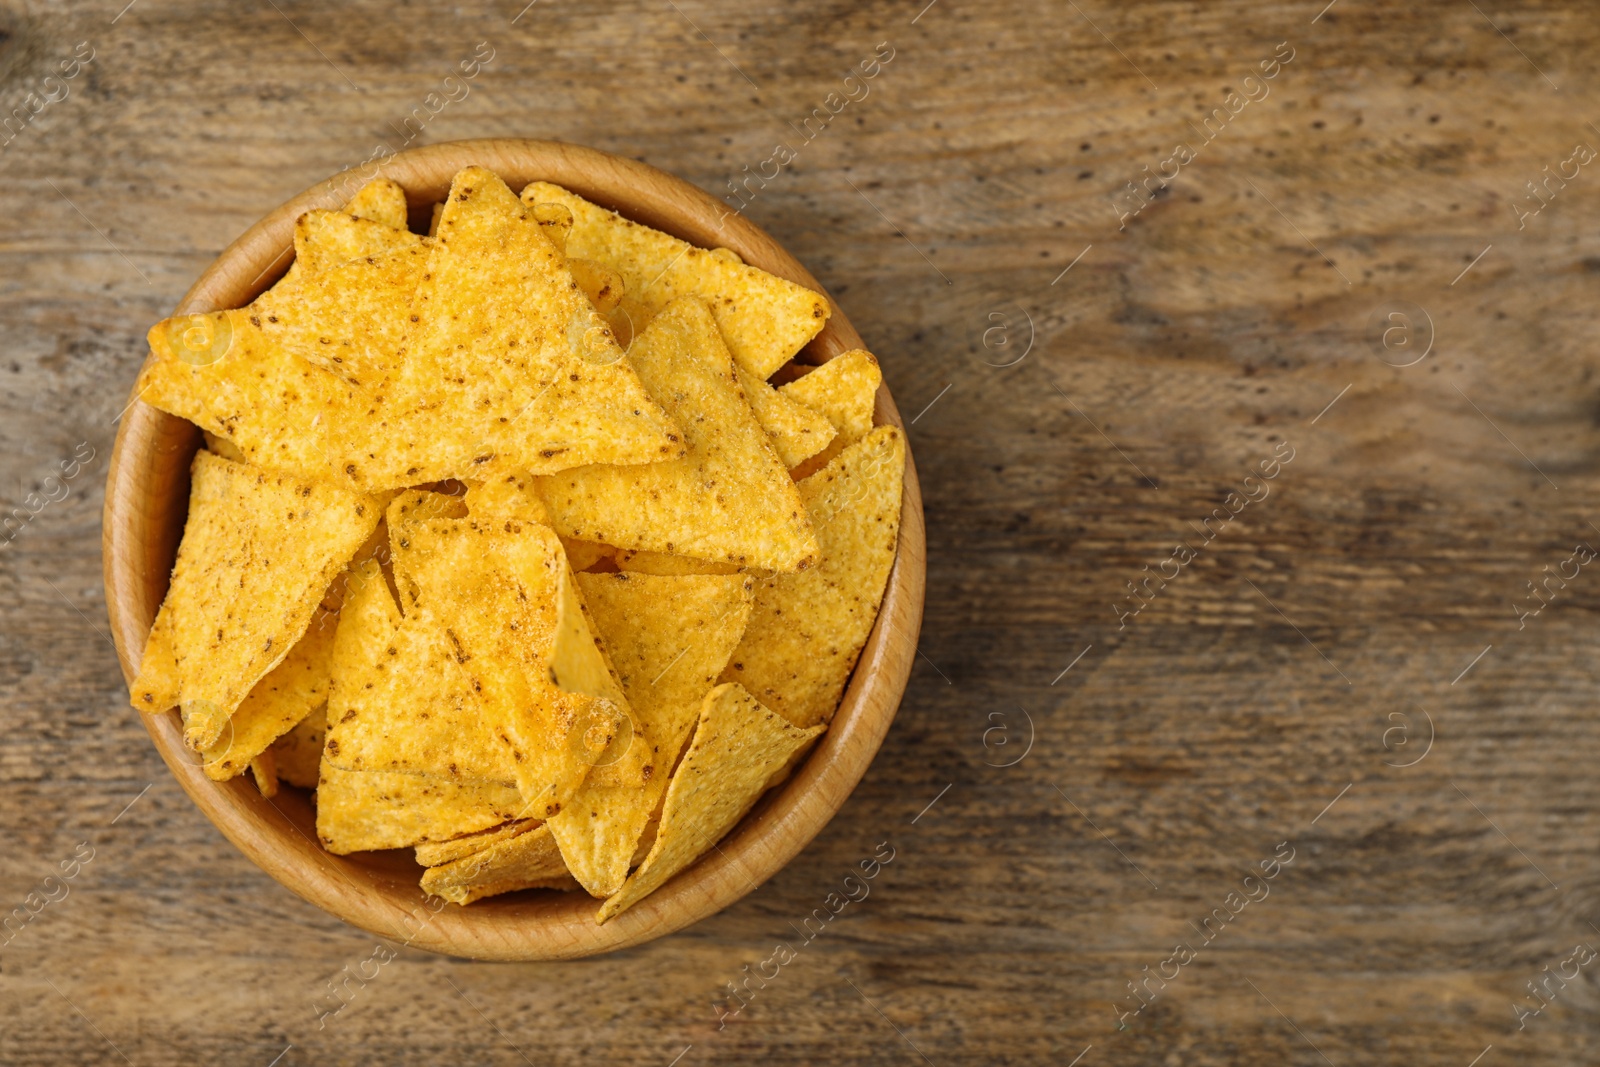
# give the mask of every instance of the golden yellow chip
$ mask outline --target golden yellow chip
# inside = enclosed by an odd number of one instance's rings
[[[524,806],[518,788],[511,783],[463,782],[405,773],[341,770],[323,761],[316,796],[316,828],[319,839],[329,851],[342,856],[351,852],[412,847],[422,842],[444,840],[491,827],[520,817]]]
[[[527,888],[566,888],[569,880],[561,855],[547,826],[541,826],[488,846],[473,854],[427,869],[420,880],[423,891],[463,906],[484,897]]]
[[[735,359],[755,376],[765,380],[822,329],[830,312],[827,300],[818,293],[745,264],[725,250],[707,251],[652,228],[627,220],[554,185],[537,181],[523,190],[522,199],[529,204],[558,203],[571,210],[574,220],[566,251],[569,257],[592,260],[618,271],[624,279],[628,294],[654,313],[681,297],[694,296],[708,303]]]
[[[271,746],[280,780],[301,788],[312,789],[317,787],[326,730],[326,706],[313,711]]]
[[[750,610],[751,582],[747,577],[661,577],[619,574],[581,574],[576,577],[593,624],[617,671],[637,723],[636,749],[648,752],[652,773],[642,786],[608,784],[601,765],[573,798],[548,824],[573,875],[591,895],[604,898],[618,891],[626,878],[637,844],[666,789],[666,776],[693,727],[702,700],[737,643]]]
[[[296,222],[296,258],[288,275],[245,309],[250,324],[285,351],[373,392],[381,392],[398,369],[398,355],[408,327],[412,300],[428,266],[430,242],[405,230],[338,212],[309,212]]]
[[[562,256],[500,179],[483,168],[467,168],[456,175],[411,312],[415,319],[406,338],[394,400],[401,412],[417,411],[415,449],[428,455],[411,476],[413,483],[451,477],[484,481],[492,471],[545,474],[585,463],[648,463],[682,453],[677,427],[646,392],[613,339],[607,324],[576,286]]]
[[[567,264],[578,287],[602,315],[608,315],[617,308],[625,293],[625,282],[619,272],[591,261],[572,259]]]
[[[736,368],[741,386],[756,418],[771,440],[784,467],[792,468],[826,448],[836,435],[835,427],[826,415],[794,400],[742,368]]]
[[[334,627],[311,624],[278,666],[261,679],[241,704],[219,737],[202,751],[204,771],[212,780],[223,781],[242,773],[279,738],[328,701]]]
[[[443,202],[438,202],[433,204],[428,232],[428,237],[435,237],[437,233],[439,221],[443,208]]]
[[[706,694],[690,748],[672,777],[654,845],[638,869],[629,877],[619,892],[604,901],[596,916],[601,924],[640,900],[691,864],[730,830],[760,798],[770,776],[786,764],[792,753],[826,729],[821,725],[801,730],[761,704],[736,683],[717,687]]]
[[[454,781],[513,782],[518,778],[512,748],[484,717],[483,700],[473,691],[471,677],[464,671],[447,633],[414,614],[403,619],[375,560],[358,569],[341,613],[332,655],[333,688],[328,700],[328,728],[323,761],[341,770],[410,773]]]
[[[777,570],[793,570],[809,564],[817,547],[792,480],[751,411],[711,315],[699,300],[685,297],[658,314],[633,346],[631,357],[646,385],[683,428],[687,452],[682,458],[628,467],[593,465],[540,479],[537,484],[557,530],[566,537]]]
[[[306,482],[241,465],[200,450],[193,461],[189,512],[167,596],[159,613],[172,615],[163,630],[160,618],[130,693],[134,707],[151,712],[164,710],[176,679],[177,699],[184,709],[186,741],[197,750],[214,742],[252,688],[286,656],[305,631],[327,586],[381,518],[377,500],[324,483]]]
[[[391,524],[396,584],[408,619],[416,618],[446,638],[472,693],[482,702],[489,727],[511,746],[518,783],[529,805],[524,817],[548,819],[574,794],[627,718],[626,711],[607,698],[563,690],[552,678],[562,631],[562,605],[567,572],[559,540],[550,528],[513,519],[470,518]],[[568,667],[562,672],[577,677],[583,670]]]
[[[436,842],[428,842],[417,845],[414,851],[417,862],[424,867],[437,866],[457,860],[541,826],[537,820],[525,819],[512,821],[490,829]]]
[[[820,563],[800,574],[779,574],[757,584],[754,610],[742,640],[722,676],[724,681],[739,681],[757,698],[799,727],[830,721],[876,616],[896,550],[905,458],[904,435],[894,427],[879,427],[841,453],[821,471],[797,483],[822,545]]]
[[[839,355],[801,377],[778,388],[780,394],[826,416],[839,432],[839,448],[857,441],[871,431],[876,393],[882,380],[879,365],[870,353],[858,349]]]
[[[627,700],[655,754],[654,764],[664,772],[671,769],[693,729],[703,697],[715,683],[738,644],[751,614],[754,582],[746,575],[657,576],[639,573],[577,574],[576,578],[597,635],[619,677]]]
[[[364,185],[342,210],[349,215],[374,221],[396,230],[406,229],[407,223],[407,203],[404,189],[397,183],[389,179],[379,178]]]
[[[250,321],[251,312],[247,309],[178,317],[158,323],[148,334],[152,357],[138,378],[140,398],[162,410],[188,420],[232,444],[254,466],[343,483],[357,489],[389,488],[370,479],[351,442],[354,433],[375,411],[370,399],[344,379],[290,354]],[[394,451],[380,441],[375,448]]]

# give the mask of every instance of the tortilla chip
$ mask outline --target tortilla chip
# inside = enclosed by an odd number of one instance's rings
[[[727,575],[741,573],[740,568],[732,564],[711,562],[682,556],[645,550],[617,550],[613,556],[618,570],[622,571],[661,576],[704,575]]]
[[[412,301],[429,263],[430,242],[404,229],[339,212],[313,211],[298,218],[295,229],[296,260],[284,279],[246,308],[250,323],[287,352],[369,390],[380,391],[399,368],[398,359]]]
[[[742,368],[737,368],[740,384],[759,423],[771,439],[780,460],[786,468],[792,468],[826,448],[836,435],[835,427],[826,415],[792,399]]]
[[[268,749],[256,757],[248,765],[260,793],[265,798],[269,799],[277,795],[279,783],[274,756]]]
[[[326,706],[313,710],[298,724],[276,741],[269,750],[273,753],[280,780],[301,788],[315,789],[318,781],[326,731]]]
[[[457,173],[410,314],[414,318],[400,357],[404,367],[395,390],[398,409],[419,413],[406,431],[411,450],[423,457],[408,475],[413,483],[453,477],[484,481],[491,472],[549,473],[585,463],[648,463],[683,453],[677,427],[648,395],[612,338],[608,326],[575,285],[562,257],[499,178],[476,166]]]
[[[821,471],[797,483],[822,545],[820,563],[800,574],[779,574],[758,584],[751,618],[742,640],[721,678],[742,683],[764,703],[801,728],[830,721],[876,617],[896,551],[905,458],[904,436],[897,428],[880,426],[841,453]]]
[[[151,329],[148,337],[152,355],[139,377],[138,390],[143,400],[162,410],[188,420],[233,444],[252,465],[309,478],[327,479],[361,490],[405,484],[402,480],[385,485],[368,475],[354,437],[377,412],[370,398],[342,378],[293,355],[251,322],[252,311],[244,309],[166,319]],[[396,452],[381,436],[371,447]]]
[[[661,577],[621,574],[577,575],[577,579],[596,629],[615,666],[639,726],[638,748],[648,747],[652,772],[642,788],[607,785],[597,771],[567,806],[548,823],[571,872],[590,894],[604,899],[618,891],[625,880],[638,843],[666,788],[667,775],[693,728],[703,698],[737,644],[750,610],[751,580],[745,577]]]
[[[130,690],[130,696],[133,706],[147,712],[158,712],[179,704],[181,700],[182,682],[178,672],[172,627],[174,615],[158,609],[143,652],[139,672]]]
[[[780,394],[826,416],[838,431],[841,449],[864,436],[871,430],[876,393],[882,379],[878,363],[870,353],[859,349],[844,353],[778,389]]]
[[[213,743],[254,686],[283,660],[303,634],[328,583],[375,526],[381,514],[376,500],[325,483],[307,482],[231,462],[201,450],[193,460],[189,513],[162,613],[172,613],[166,629],[145,649],[152,666],[148,680],[143,666],[131,689],[133,706],[149,712],[163,711],[173,675],[177,678],[178,702],[184,706],[186,741],[197,749]]]
[[[621,681],[626,698],[655,754],[654,764],[664,772],[671,769],[693,729],[704,695],[713,686],[740,640],[752,611],[754,583],[747,575],[713,576],[659,576],[637,573],[578,574],[576,578],[597,635]]]
[[[376,222],[396,230],[406,229],[407,224],[407,203],[404,189],[391,179],[380,178],[367,183],[342,209],[346,214]]]
[[[527,888],[548,887],[550,883],[565,883],[567,871],[553,837],[545,825],[495,843],[469,856],[426,869],[420,883],[425,892],[463,906],[484,897]]]
[[[627,220],[554,185],[536,181],[523,190],[522,199],[529,204],[560,203],[572,211],[574,222],[566,253],[571,257],[592,260],[621,273],[629,295],[655,313],[681,297],[694,296],[708,303],[735,359],[757,378],[766,379],[821,330],[831,311],[824,296],[743,263],[725,250],[707,251],[652,228]]]
[[[578,287],[602,315],[609,315],[619,304],[625,293],[625,282],[617,271],[586,260],[572,259],[567,264]]]
[[[515,782],[517,775],[513,751],[484,717],[483,702],[472,689],[446,633],[415,615],[402,618],[376,562],[370,561],[357,573],[341,615],[332,653],[333,688],[328,700],[328,730],[323,762],[341,770],[407,773],[458,782]]]
[[[331,853],[342,855],[357,851],[412,847],[422,842],[443,840],[489,828],[519,817],[524,805],[517,787],[511,783],[466,782],[402,773],[341,770],[323,761],[316,796],[316,828],[319,839]]]
[[[408,619],[417,619],[444,636],[491,730],[511,747],[517,781],[529,805],[522,817],[546,819],[555,814],[579,787],[627,717],[625,711],[607,698],[570,692],[556,686],[551,674],[561,632],[563,588],[567,573],[559,541],[550,528],[513,519],[468,518],[396,524],[391,517],[395,578]]]
[[[640,376],[683,428],[687,452],[682,458],[633,467],[585,466],[538,480],[538,487],[558,532],[567,537],[777,570],[795,570],[814,559],[817,545],[792,481],[749,407],[711,315],[699,300],[685,297],[657,315],[633,346],[631,358]]]
[[[738,684],[728,684],[713,689],[705,696],[691,746],[671,780],[655,843],[639,868],[629,877],[620,891],[600,905],[596,921],[603,923],[638,901],[694,862],[732,829],[758,800],[769,777],[786,764],[791,754],[823,731],[822,725],[800,730],[758,702]]]
[[[213,744],[202,750],[205,775],[216,781],[225,781],[243,772],[275,742],[328,700],[334,628],[310,625],[280,664],[259,681],[232,716],[230,722]]]
[[[525,819],[508,822],[496,827],[443,841],[419,844],[415,849],[415,855],[418,863],[423,866],[439,866],[470,855],[488,847],[524,833],[541,825],[538,821]]]
[[[431,238],[437,235],[439,221],[443,208],[443,202],[436,202],[432,207],[428,235]]]

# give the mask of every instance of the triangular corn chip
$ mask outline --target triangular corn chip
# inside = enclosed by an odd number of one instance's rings
[[[800,730],[758,702],[738,684],[718,686],[706,695],[690,748],[671,779],[655,843],[641,865],[617,893],[604,901],[596,917],[602,923],[639,901],[696,860],[731,829],[758,800],[770,776],[785,765],[793,753],[823,731],[822,725]]]
[[[167,679],[178,678],[178,701],[184,707],[186,740],[197,749],[213,743],[256,683],[281,662],[304,633],[329,582],[372,531],[381,515],[377,500],[324,483],[304,481],[231,462],[201,450],[193,460],[189,514],[162,614],[172,613],[163,639],[150,643],[145,657],[171,655],[170,662],[152,661],[150,675],[161,683],[132,684],[132,703],[140,710],[163,711],[157,697],[168,695]]]
[[[793,570],[809,564],[817,548],[793,483],[750,409],[711,315],[699,300],[685,297],[658,314],[633,346],[631,356],[641,378],[683,428],[688,452],[681,458],[628,467],[589,465],[539,480],[539,489],[558,532],[567,537],[777,570]]]
[[[625,880],[636,845],[666,790],[666,775],[693,728],[703,698],[737,644],[750,610],[751,580],[744,576],[659,577],[616,573],[576,576],[597,633],[610,654],[639,727],[638,746],[648,745],[653,773],[642,789],[605,785],[598,767],[572,801],[548,823],[573,874],[591,895],[604,898],[616,892]]]
[[[722,678],[741,683],[762,702],[801,727],[830,721],[875,619],[897,546],[905,456],[904,435],[894,427],[877,427],[819,471],[798,484],[821,545],[820,563],[799,574],[779,574],[757,584],[754,610],[742,640]]]
[[[597,635],[621,681],[627,700],[655,753],[655,766],[669,771],[693,729],[705,694],[713,686],[739,642],[751,614],[754,582],[747,575],[697,575],[665,577],[638,573],[577,574],[576,578]]]
[[[779,394],[826,416],[838,431],[840,448],[860,439],[871,429],[876,393],[882,379],[878,363],[870,353],[859,349],[843,353],[778,389]]]
[[[289,353],[371,391],[381,391],[398,368],[398,359],[413,299],[429,263],[430,242],[403,229],[339,212],[315,211],[299,217],[295,232],[296,260],[284,279],[246,308],[251,324]]]
[[[327,704],[334,628],[312,624],[280,664],[259,681],[232,716],[229,723],[215,742],[202,751],[204,771],[213,780],[224,781],[238,775],[277,740],[318,708]]]
[[[422,842],[448,839],[494,826],[519,817],[524,806],[518,788],[511,783],[466,782],[402,773],[340,770],[323,761],[316,796],[316,828],[319,839],[330,852],[340,855],[361,851],[412,847]]]
[[[312,789],[317,787],[326,731],[326,706],[313,711],[271,746],[280,779],[301,788]]]
[[[371,400],[344,379],[290,354],[251,323],[249,310],[233,310],[166,319],[151,329],[148,336],[152,357],[140,375],[137,389],[142,399],[162,410],[188,420],[232,444],[253,466],[342,482],[360,490],[372,486],[362,468],[346,460],[353,425],[375,413]]]
[[[182,698],[182,681],[178,671],[173,631],[174,612],[158,610],[143,651],[139,672],[130,690],[131,704],[142,711],[159,712],[179,704]]]
[[[335,684],[328,701],[328,728],[324,761],[341,770],[409,773],[456,781],[515,782],[516,770],[512,749],[485,719],[484,708],[446,635],[423,619],[401,616],[376,562],[370,560],[357,572],[341,614],[332,656]]]
[[[749,404],[758,421],[771,439],[781,461],[788,468],[792,468],[823,450],[835,438],[836,430],[826,415],[792,399],[739,366],[738,377]]]
[[[407,225],[407,203],[404,189],[397,183],[389,179],[380,178],[367,183],[357,193],[342,209],[345,213],[358,218],[368,219],[397,230],[405,229]]]
[[[426,869],[420,881],[425,892],[463,906],[484,897],[527,888],[565,888],[568,880],[566,866],[547,825],[539,827],[487,846],[476,853]]]
[[[395,579],[408,620],[414,617],[444,635],[473,693],[482,701],[490,728],[511,746],[518,783],[529,805],[522,817],[549,818],[573,795],[627,719],[625,712],[610,699],[569,692],[555,685],[552,670],[561,629],[561,608],[567,571],[559,541],[550,528],[513,519],[469,518],[391,524]]]
[[[417,845],[414,851],[417,862],[425,867],[442,865],[460,859],[538,827],[540,823],[536,820],[523,819],[511,821],[490,829],[468,834],[442,841],[424,843]]]
[[[417,432],[427,434],[430,458],[413,478],[416,482],[456,476],[480,481],[492,470],[545,474],[584,463],[648,463],[682,453],[677,427],[646,392],[613,339],[608,326],[576,286],[562,256],[500,179],[483,168],[468,168],[456,175],[411,313],[414,320],[404,346],[395,399],[402,411],[420,410]]]
[[[595,261],[621,273],[629,296],[654,313],[683,296],[694,296],[710,304],[733,357],[755,376],[765,380],[821,330],[830,313],[824,296],[745,264],[727,250],[706,251],[652,228],[627,220],[552,184],[536,182],[523,189],[522,200],[529,204],[559,203],[571,211],[575,222],[566,247],[567,256]]]

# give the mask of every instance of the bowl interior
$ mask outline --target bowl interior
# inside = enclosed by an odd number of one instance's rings
[[[374,934],[432,950],[475,958],[526,959],[572,958],[637,944],[685,926],[734,902],[781,868],[823,828],[865,772],[892,720],[911,668],[922,613],[925,547],[920,492],[908,449],[899,547],[880,614],[832,726],[796,774],[766,796],[712,853],[603,927],[592,920],[598,903],[584,894],[528,891],[485,899],[463,908],[424,895],[417,884],[420,870],[409,850],[338,857],[325,852],[315,841],[313,807],[307,793],[287,786],[271,801],[261,797],[247,775],[222,784],[208,780],[183,742],[177,711],[143,717],[155,744],[184,790],[229,839],[278,881],[313,903]],[[236,240],[198,280],[175,314],[242,306],[276,281],[292,261],[293,221],[307,210],[338,207],[372,177],[390,177],[406,188],[415,223],[446,197],[452,175],[473,163],[495,171],[516,191],[532,180],[547,180],[702,247],[729,247],[753,265],[825,293],[815,279],[763,231],[719,201],[683,181],[639,162],[559,142],[481,139],[423,147],[330,178],[273,211]],[[109,471],[102,540],[108,609],[123,674],[131,682],[169,578],[187,509],[189,462],[202,441],[194,426],[135,399],[122,419]],[[816,364],[863,344],[836,302],[828,324],[801,356]],[[904,427],[886,387],[879,390],[874,421]]]

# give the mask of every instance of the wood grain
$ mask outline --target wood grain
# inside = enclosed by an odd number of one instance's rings
[[[1520,229],[1511,207],[1584,142],[1599,149],[1595,11],[1574,3],[1376,3],[1270,2],[724,4],[463,3],[449,7],[141,1],[112,25],[121,5],[1,6],[0,80],[9,109],[81,39],[98,49],[82,75],[6,147],[0,486],[24,498],[84,442],[98,457],[0,553],[1,891],[16,906],[83,840],[98,850],[70,887],[0,950],[0,1062],[123,1064],[192,1062],[309,1063],[693,1063],[1026,1064],[1104,1064],[1590,1064],[1600,1038],[1600,999],[1589,967],[1520,1031],[1512,1007],[1600,924],[1594,579],[1588,568],[1522,629],[1511,606],[1597,532],[1599,191],[1587,166]],[[928,602],[917,667],[881,754],[837,818],[779,875],[710,920],[645,946],[578,964],[463,964],[407,949],[320,1030],[313,999],[376,943],[284,890],[231,847],[174,784],[127,705],[100,598],[98,519],[112,424],[144,353],[142,338],[228,243],[297,190],[367,158],[482,40],[496,57],[416,140],[530,136],[588,144],[680,174],[715,196],[785,142],[800,153],[744,210],[825,284],[877,355],[906,420],[927,502]],[[1284,840],[1297,858],[1122,1031],[1112,1007]],[[1124,231],[1114,203],[1286,40],[1296,56]],[[1123,630],[1112,608],[1284,440],[1297,457]],[[1404,299],[1431,316],[1435,345],[1414,367],[1387,366],[1372,315]],[[897,856],[812,942],[793,930],[884,840]],[[884,40],[896,55],[814,140],[794,130]],[[725,1022],[714,1007],[782,938],[799,954]]]

